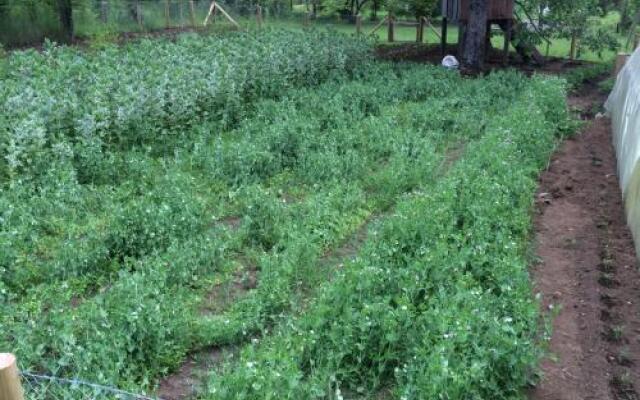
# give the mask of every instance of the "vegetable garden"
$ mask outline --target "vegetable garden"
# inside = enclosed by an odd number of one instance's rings
[[[176,41],[150,40],[84,51],[56,46],[14,53],[2,64],[0,131],[0,261],[1,347],[16,351],[24,370],[77,378],[153,394],[159,379],[177,368],[189,353],[211,346],[236,346],[240,351],[212,373],[201,398],[221,399],[402,398],[519,398],[541,354],[542,323],[528,274],[532,202],[537,176],[568,126],[563,80],[508,71],[473,80],[436,67],[375,62],[368,41],[310,30],[292,35],[280,29],[259,33],[231,33],[220,37],[182,36]],[[341,255],[340,249],[350,242],[352,256]],[[246,283],[244,290],[234,289],[239,278]]]

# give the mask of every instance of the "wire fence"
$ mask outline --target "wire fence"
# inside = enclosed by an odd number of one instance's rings
[[[162,400],[158,398],[134,393],[112,387],[97,384],[78,379],[69,379],[50,376],[21,371],[20,374],[25,397],[26,400]]]
[[[73,0],[71,13],[72,35],[79,39],[102,35],[137,32],[151,32],[170,29],[203,29],[203,22],[210,9],[211,0]],[[9,48],[39,44],[46,38],[56,41],[65,39],[65,27],[62,23],[60,11],[52,1],[0,0],[0,43]],[[278,20],[294,22],[302,24],[311,9],[306,3],[295,3],[291,0],[270,0],[260,5],[262,19],[267,20]],[[242,0],[223,0],[218,2],[231,15],[244,25],[256,24],[257,2]],[[213,27],[227,22],[223,17],[214,14],[212,19]]]
[[[210,17],[206,28],[204,23],[211,9],[212,0],[72,0],[72,35],[78,40],[110,39],[114,36],[154,32],[189,30],[212,31],[236,29],[224,14],[228,14],[243,29],[271,26],[294,28],[316,25],[323,25],[344,33],[358,33],[369,34],[388,14],[384,11],[373,9],[364,9],[359,12],[360,19],[344,14],[331,13],[317,6],[317,0],[215,0],[224,12],[214,12]],[[0,0],[0,43],[7,48],[37,46],[46,39],[62,43],[66,37],[59,10],[53,1],[25,0]],[[398,41],[416,41],[416,25],[420,23],[419,18],[404,14],[399,16],[395,34]],[[386,25],[375,33],[380,40],[387,40]],[[430,29],[424,40],[433,43],[437,42],[436,36]],[[413,22],[411,26],[402,23],[402,19]],[[438,20],[432,20],[435,25]]]

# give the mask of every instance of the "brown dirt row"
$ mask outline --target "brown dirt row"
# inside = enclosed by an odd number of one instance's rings
[[[189,355],[183,364],[174,372],[161,379],[158,390],[158,397],[164,400],[182,400],[192,398],[202,386],[210,371],[220,367],[226,359],[236,353],[237,348],[233,346],[215,346],[201,350]],[[235,272],[231,280],[216,286],[209,292],[205,299],[202,310],[203,314],[213,314],[222,312],[233,303],[257,287],[259,272],[253,263],[243,262],[244,267]],[[380,216],[372,216],[364,222],[360,228],[341,245],[335,249],[326,252],[319,261],[318,265],[327,271],[328,280],[335,269],[342,268],[345,262],[355,257],[366,239],[368,230],[371,225]]]
[[[219,368],[227,358],[233,356],[238,349],[233,346],[213,346],[190,354],[180,367],[174,372],[161,379],[158,390],[158,397],[164,400],[182,400],[192,398],[203,385],[209,371]],[[202,309],[203,314],[214,314],[223,312],[233,303],[258,286],[259,272],[256,266],[251,260],[240,258],[238,261],[241,266],[232,275],[231,279],[212,288],[205,298]],[[375,224],[391,212],[393,205],[369,216],[355,232],[338,247],[327,251],[318,262],[318,267],[326,271],[326,280],[330,280],[335,271],[343,267],[346,262],[355,258],[367,239],[370,227]],[[444,175],[459,158],[464,150],[464,144],[456,144],[448,151],[437,173],[438,177]],[[236,216],[223,219],[222,223],[232,229],[237,229],[241,223],[241,217]],[[303,302],[308,302],[310,298],[304,298]]]
[[[579,134],[563,143],[552,159],[548,170],[542,174],[537,198],[538,210],[535,220],[536,253],[540,261],[532,270],[537,291],[542,295],[542,303],[553,318],[549,357],[542,362],[542,379],[529,395],[532,400],[639,399],[637,392],[640,387],[640,369],[636,366],[640,361],[640,320],[638,310],[640,299],[640,274],[637,268],[633,242],[625,221],[624,210],[617,178],[615,154],[611,144],[611,129],[609,119],[589,111],[602,105],[607,96],[594,85],[588,85],[569,99],[569,105],[581,114],[587,123]]]

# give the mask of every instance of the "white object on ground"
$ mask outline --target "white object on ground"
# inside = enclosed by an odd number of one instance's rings
[[[459,65],[459,62],[456,57],[451,55],[448,55],[443,58],[442,62],[442,66],[448,69],[458,69]]]

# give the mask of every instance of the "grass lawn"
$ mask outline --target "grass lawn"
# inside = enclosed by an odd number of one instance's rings
[[[547,49],[546,43],[539,44],[538,48],[541,54],[556,57],[568,57],[570,52],[570,39],[553,39]],[[343,33],[351,34],[356,32],[355,25],[337,20],[320,19],[309,23],[311,26],[324,27]],[[615,57],[616,51],[605,50],[600,56],[586,48],[581,48],[578,59],[595,62],[608,62]],[[395,25],[395,42],[414,42],[416,37],[416,28],[412,26]],[[299,15],[286,20],[282,19],[266,20],[265,25],[283,27],[294,29],[300,29],[304,26],[303,21],[303,16]],[[424,36],[426,43],[440,43],[440,27],[435,25],[433,30],[426,26]],[[601,19],[601,24],[614,30],[620,17],[614,12]],[[458,42],[458,29],[456,25],[449,25],[447,43],[454,44]],[[363,30],[364,34],[370,34],[379,22],[370,21],[367,16],[363,21]],[[373,35],[382,43],[387,42],[387,29],[386,24],[378,29]],[[497,48],[503,48],[503,35],[497,31],[492,38],[492,45]],[[625,35],[619,33],[618,38],[621,50],[625,47],[627,40]],[[243,25],[254,25],[254,21],[250,19],[241,19]]]

